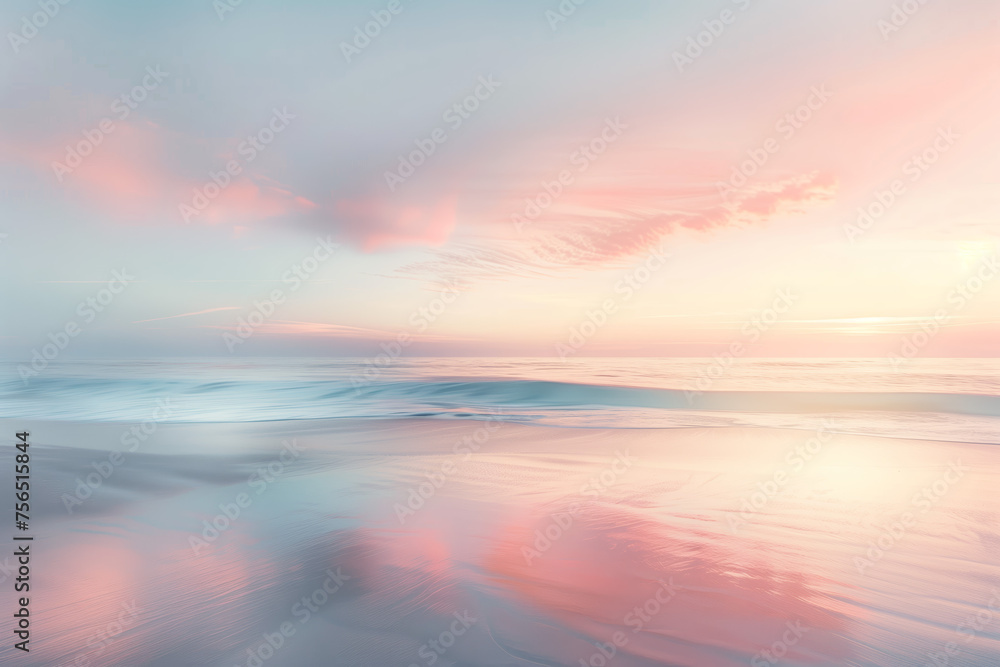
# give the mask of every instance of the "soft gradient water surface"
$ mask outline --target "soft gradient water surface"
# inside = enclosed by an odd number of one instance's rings
[[[691,399],[685,390],[713,360],[601,359],[398,359],[367,379],[364,360],[179,361],[57,364],[24,385],[15,375],[0,387],[1,428],[32,433],[33,649],[18,665],[242,665],[698,665],[1000,665],[1000,467],[997,362],[980,360],[919,360],[898,372],[881,360],[741,360]],[[332,572],[346,576],[339,589],[320,595]],[[9,446],[1,452],[5,486],[13,463]],[[295,632],[279,642],[274,635],[286,622]],[[13,665],[14,651],[5,644],[0,662]],[[317,607],[304,615],[303,595]],[[281,455],[291,441],[300,453]],[[123,460],[108,468],[116,449]],[[9,557],[1,575],[12,577]]]

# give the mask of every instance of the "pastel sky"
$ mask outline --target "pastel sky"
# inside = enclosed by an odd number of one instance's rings
[[[990,0],[914,3],[910,16],[887,0],[653,1],[462,0],[349,2],[178,0],[169,3],[75,0],[40,18],[38,1],[11,0],[0,7],[0,191],[1,357],[25,361],[73,322],[80,328],[65,350],[66,358],[219,355],[376,355],[382,343],[411,334],[410,354],[550,356],[576,339],[580,356],[712,356],[741,341],[753,356],[883,356],[893,354],[937,313],[940,325],[920,353],[926,356],[996,356],[1000,351],[1000,280],[993,280],[1000,233],[1000,4]],[[283,299],[234,347],[224,339],[278,289]],[[86,299],[99,299],[117,269],[135,279],[90,318]],[[753,324],[785,293],[794,301],[766,328]],[[329,260],[317,238],[340,246]],[[879,214],[858,227],[859,207]]]

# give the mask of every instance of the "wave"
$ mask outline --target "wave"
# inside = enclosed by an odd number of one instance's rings
[[[475,401],[500,406],[545,407],[610,407],[747,412],[815,413],[823,412],[872,411],[936,412],[1000,417],[1000,396],[965,394],[903,392],[843,392],[717,391],[693,392],[680,390],[537,381],[518,381],[407,383],[384,387],[374,387],[364,393],[370,396],[421,395],[427,400],[442,400],[462,402]]]
[[[858,412],[937,413],[1000,418],[1000,396],[954,393],[896,392],[685,391],[676,389],[530,380],[491,379],[470,381],[453,379],[380,381],[368,384],[349,379],[281,381],[271,380],[212,380],[114,377],[110,378],[78,378],[40,377],[25,385],[18,381],[0,382],[0,418],[96,419],[118,421],[146,419],[155,400],[169,399],[178,405],[173,421],[266,421],[277,419],[360,417],[396,417],[409,414],[435,415],[475,408],[475,412],[496,408],[511,416],[559,411],[594,412],[613,410],[801,414]]]

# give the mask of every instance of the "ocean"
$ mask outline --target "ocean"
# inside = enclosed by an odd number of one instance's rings
[[[190,359],[55,363],[22,382],[16,364],[5,364],[0,389],[0,419],[11,445],[2,451],[2,485],[13,484],[14,433],[28,430],[32,444],[33,651],[19,665],[275,665],[997,665],[1000,658],[1000,361],[992,359],[916,359],[896,367],[885,359],[399,358],[370,359]],[[6,599],[15,571],[10,556],[0,567]],[[0,650],[0,664],[16,655],[9,641]]]

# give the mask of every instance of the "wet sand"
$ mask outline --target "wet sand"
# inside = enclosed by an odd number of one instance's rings
[[[1000,665],[1000,449],[990,445],[899,440],[807,431],[746,428],[682,429],[591,429],[539,427],[496,422],[412,419],[160,425],[153,434],[109,464],[130,424],[2,423],[9,433],[26,428],[32,432],[32,652],[16,660],[27,665],[700,665],[849,665]],[[11,484],[12,448],[4,448],[2,484]],[[13,607],[9,570],[4,568],[4,604]],[[0,663],[15,659],[10,642],[0,649]]]

